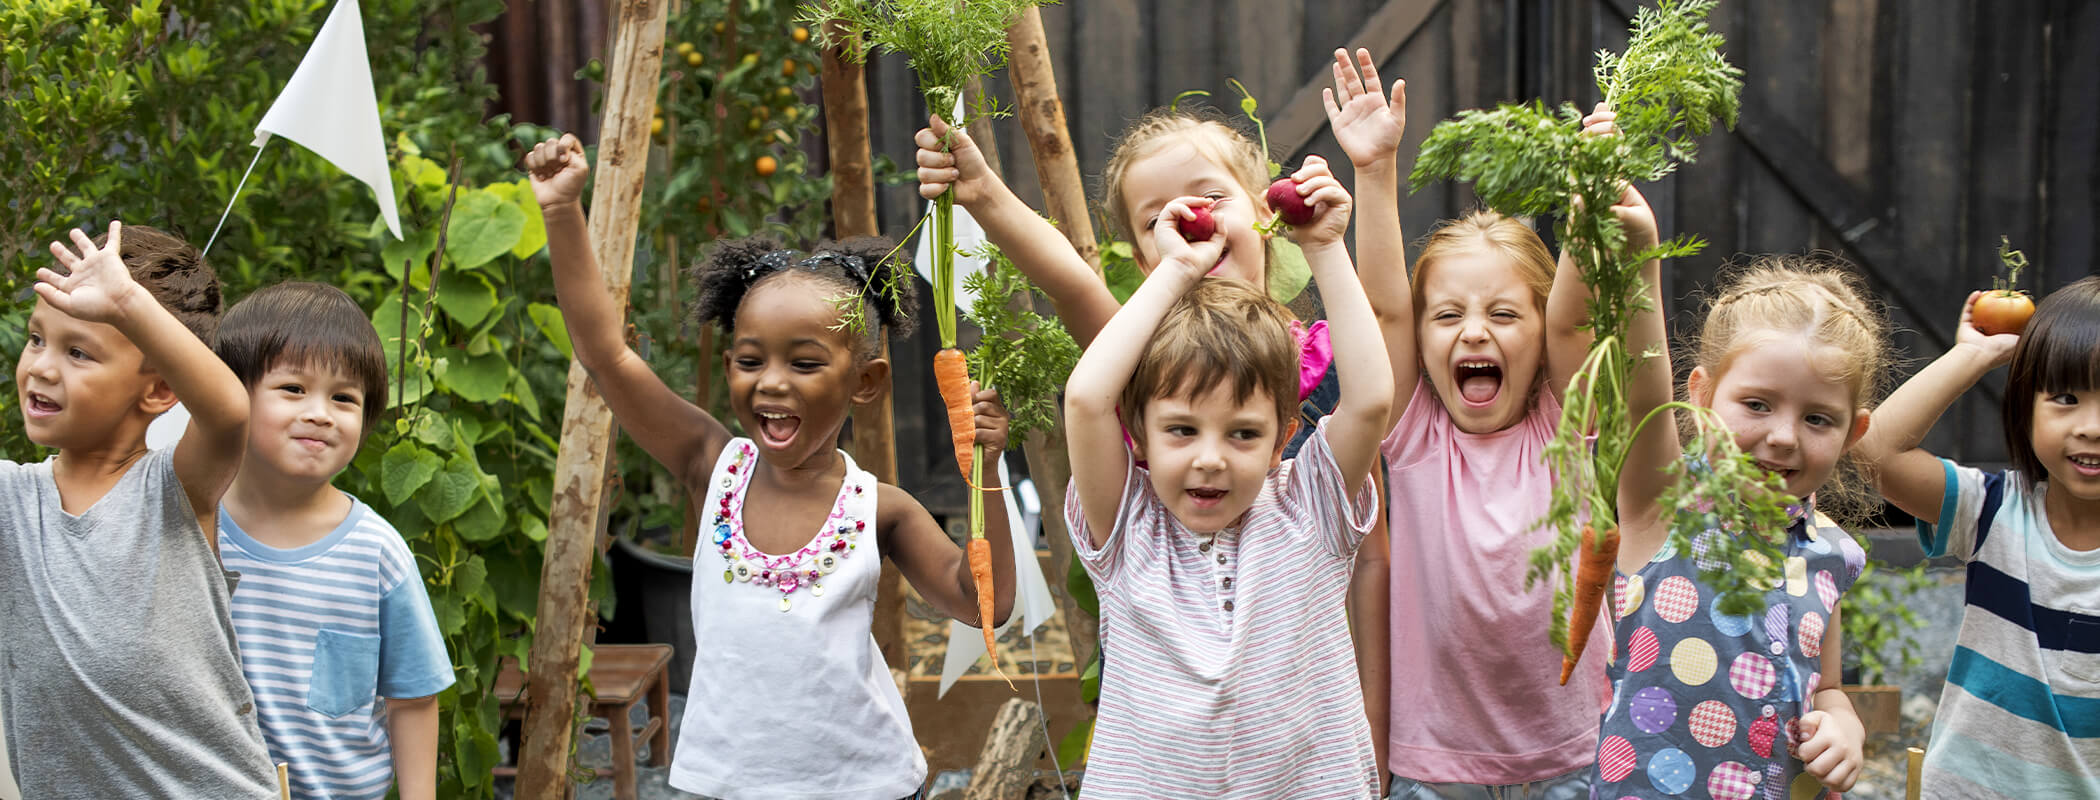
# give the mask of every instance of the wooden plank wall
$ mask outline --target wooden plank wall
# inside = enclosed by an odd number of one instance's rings
[[[1729,56],[1747,72],[1742,128],[1706,139],[1699,162],[1647,191],[1667,232],[1695,232],[1711,242],[1706,254],[1665,269],[1675,331],[1682,334],[1696,321],[1696,291],[1713,287],[1723,266],[1757,253],[1832,252],[1856,263],[1901,330],[1894,340],[1909,372],[1943,351],[1966,291],[1989,285],[1999,235],[2007,235],[2040,266],[2030,287],[2055,288],[2093,271],[2100,240],[2093,223],[2100,165],[2100,4],[2063,0],[2004,3],[1955,0],[1727,0],[1716,13],[1715,27],[1729,37]],[[1436,122],[1461,110],[1519,98],[1596,102],[1590,54],[1622,45],[1634,0],[1069,0],[1042,13],[1082,172],[1097,181],[1115,137],[1129,121],[1193,88],[1211,92],[1210,104],[1236,118],[1235,77],[1255,93],[1271,121],[1306,82],[1324,73],[1335,46],[1352,45],[1388,2],[1428,13],[1381,68],[1382,77],[1408,79],[1410,108],[1403,167]],[[962,498],[939,429],[939,407],[923,371],[933,349],[931,325],[911,342],[897,342],[895,379],[901,481],[939,512],[959,509]],[[884,56],[867,71],[874,150],[908,172],[925,110],[903,60]],[[1994,377],[1951,413],[1928,443],[1944,454],[1979,463],[2003,460]],[[1411,239],[1474,205],[1467,188],[1441,183],[1403,197],[1403,221]],[[1023,138],[1011,120],[996,123],[1004,172],[1021,198],[1039,206],[1040,193]],[[878,189],[884,231],[902,237],[923,210],[911,181]],[[1324,128],[1282,162],[1294,165],[1308,152],[1328,156],[1346,184],[1351,178],[1346,159]],[[1002,75],[988,86],[1004,102],[1012,101]]]

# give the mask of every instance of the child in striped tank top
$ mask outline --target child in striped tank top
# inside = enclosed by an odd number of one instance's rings
[[[247,456],[221,503],[217,535],[225,568],[242,576],[231,598],[231,615],[264,739],[273,760],[285,764],[293,798],[380,800],[397,784],[403,800],[435,798],[439,716],[436,694],[455,682],[448,651],[411,551],[399,533],[360,500],[332,486],[386,406],[387,373],[378,335],[355,301],[335,286],[297,281],[263,288],[231,308],[221,322],[214,348],[250,392]]]
[[[1325,295],[1340,382],[1340,401],[1291,460],[1281,456],[1295,426],[1300,354],[1282,307],[1242,279],[1205,277],[1226,249],[1225,225],[1203,241],[1188,242],[1181,229],[1215,199],[1188,195],[1166,202],[1149,234],[1159,261],[1149,277],[1097,335],[1069,378],[1065,408],[1073,473],[1067,512],[1076,550],[1102,596],[1103,639],[1115,641],[1116,658],[1107,659],[1084,789],[1093,798],[1368,798],[1380,784],[1344,607],[1356,552],[1379,509],[1369,479],[1390,403],[1392,381],[1378,326],[1341,240],[1348,223],[1351,198],[1334,178],[1320,169],[1300,186],[1316,216],[1292,231]],[[1120,416],[1133,437],[1126,448]]]

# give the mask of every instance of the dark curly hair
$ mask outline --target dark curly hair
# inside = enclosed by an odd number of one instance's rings
[[[689,269],[689,276],[700,286],[692,317],[699,323],[714,325],[726,333],[733,331],[736,313],[752,288],[775,279],[809,280],[822,284],[828,298],[859,298],[861,319],[878,321],[880,325],[861,325],[860,357],[873,358],[884,331],[900,336],[911,333],[917,298],[904,265],[890,257],[895,248],[885,237],[861,237],[821,243],[810,253],[783,249],[775,240],[761,235],[717,243],[708,256]]]

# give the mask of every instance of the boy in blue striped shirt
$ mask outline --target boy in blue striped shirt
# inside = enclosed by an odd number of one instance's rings
[[[385,406],[387,373],[378,335],[353,299],[332,285],[298,282],[265,287],[231,308],[220,323],[216,351],[248,389],[251,411],[246,459],[221,504],[218,536],[225,567],[243,575],[232,597],[232,618],[263,734],[273,759],[287,763],[294,798],[380,800],[398,778],[402,800],[434,799],[439,693],[455,681],[450,660],[411,551],[396,530],[358,499],[331,486],[332,479],[348,465]]]
[[[1980,291],[1963,308],[1955,346],[1899,389],[1873,414],[1876,424],[1860,447],[1879,487],[1890,501],[1918,518],[1921,540],[1930,556],[1955,555],[1967,564],[1966,608],[1923,767],[1924,797],[2014,798],[2100,798],[2100,275],[2073,283],[2044,299],[2021,334],[1984,335],[1971,321]],[[1989,473],[1936,458],[1918,446],[1939,415],[1988,371],[2009,362],[2003,405],[2004,434],[2015,468]]]

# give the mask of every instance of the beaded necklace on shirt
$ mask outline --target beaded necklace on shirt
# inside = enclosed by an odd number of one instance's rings
[[[746,468],[756,451],[749,441],[736,442],[733,460],[720,480],[721,495],[712,521],[713,540],[729,565],[724,574],[725,583],[747,582],[780,591],[779,611],[790,611],[792,594],[806,586],[811,597],[824,595],[823,577],[834,572],[857,545],[858,536],[865,530],[865,520],[849,519],[846,510],[848,498],[861,496],[865,488],[849,469],[820,533],[798,550],[784,555],[771,555],[754,548],[745,537],[742,516],[752,469]]]

